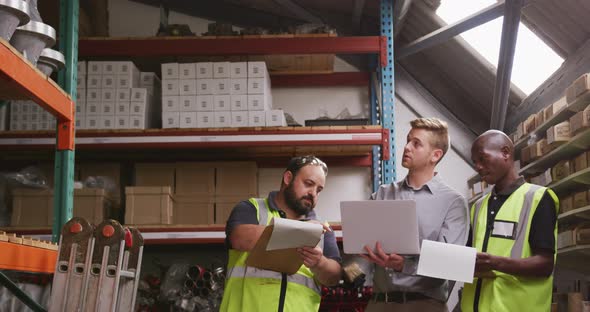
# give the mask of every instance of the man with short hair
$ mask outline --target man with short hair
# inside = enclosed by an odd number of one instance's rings
[[[318,311],[321,299],[320,285],[332,286],[337,284],[341,276],[340,256],[334,234],[328,226],[324,224],[323,246],[310,246],[297,249],[304,265],[293,275],[246,266],[246,259],[272,218],[286,218],[296,220],[310,220],[309,222],[319,222],[313,209],[316,205],[319,193],[323,190],[328,169],[324,162],[313,156],[305,156],[292,158],[282,176],[280,191],[271,192],[267,198],[253,198],[241,202],[234,207],[226,225],[226,243],[229,249],[228,273],[220,311]]]
[[[404,180],[398,182],[380,186],[377,192],[372,195],[373,200],[393,200],[410,199],[415,200],[419,227],[419,238],[421,243],[423,239],[462,245],[466,244],[468,232],[468,211],[466,199],[456,191],[444,183],[441,177],[435,171],[437,165],[449,149],[450,142],[447,123],[436,118],[420,118],[410,122],[411,129],[407,136],[407,143],[403,151],[402,166],[408,169],[408,174]],[[378,241],[374,248],[365,245],[367,255],[362,256],[375,264],[373,287],[375,294],[367,307],[367,311],[447,311],[446,302],[449,291],[449,283],[445,280],[415,275],[419,256],[402,256],[394,253],[386,254]]]
[[[470,245],[477,248],[476,277],[473,283],[464,285],[461,303],[461,311],[549,311],[551,303],[557,231],[557,213],[559,204],[557,196],[548,188],[528,183],[514,171],[514,147],[512,141],[503,132],[491,129],[478,137],[472,145],[471,156],[477,171],[483,180],[494,187],[491,193],[484,196],[471,207],[471,218]]]

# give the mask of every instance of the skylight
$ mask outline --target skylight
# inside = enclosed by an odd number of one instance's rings
[[[530,94],[561,66],[563,59],[521,22],[519,28],[512,73],[512,82],[526,94]],[[497,67],[500,47],[503,16],[492,21],[470,30],[461,34],[462,38],[467,42],[495,67]],[[448,24],[454,23],[495,3],[495,0],[442,0],[441,4],[436,13]]]

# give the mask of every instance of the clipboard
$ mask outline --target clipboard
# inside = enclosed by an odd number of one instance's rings
[[[266,248],[271,236],[274,226],[275,225],[268,225],[265,229],[254,247],[250,252],[248,257],[246,260],[246,265],[254,267],[283,273],[292,274],[296,273],[303,264],[303,261],[296,250],[296,248],[283,249],[267,251]]]

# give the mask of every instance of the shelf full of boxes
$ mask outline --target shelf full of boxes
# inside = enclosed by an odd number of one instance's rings
[[[590,270],[584,268],[582,258],[590,261],[590,200],[590,165],[590,74],[585,74],[573,82],[565,91],[564,96],[543,110],[531,116],[518,125],[517,131],[510,136],[515,143],[515,154],[520,158],[515,165],[519,173],[532,183],[546,186],[554,190],[560,201],[560,205],[558,217],[559,231],[557,243],[558,253],[558,266],[589,274]]]

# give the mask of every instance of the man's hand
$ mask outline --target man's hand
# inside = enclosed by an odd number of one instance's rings
[[[478,252],[476,257],[475,272],[475,276],[480,277],[489,277],[494,275],[492,271],[497,268],[497,263],[498,257],[487,253]]]
[[[404,258],[397,254],[393,253],[388,255],[384,251],[382,247],[380,242],[377,242],[375,246],[375,252],[368,246],[364,247],[368,254],[360,256],[378,265],[383,267],[392,268],[396,271],[402,271],[404,263]]]
[[[311,247],[303,246],[305,247],[297,248],[297,251],[302,259],[305,266],[309,268],[314,268],[319,265],[321,261],[323,258],[323,250],[319,247]]]

